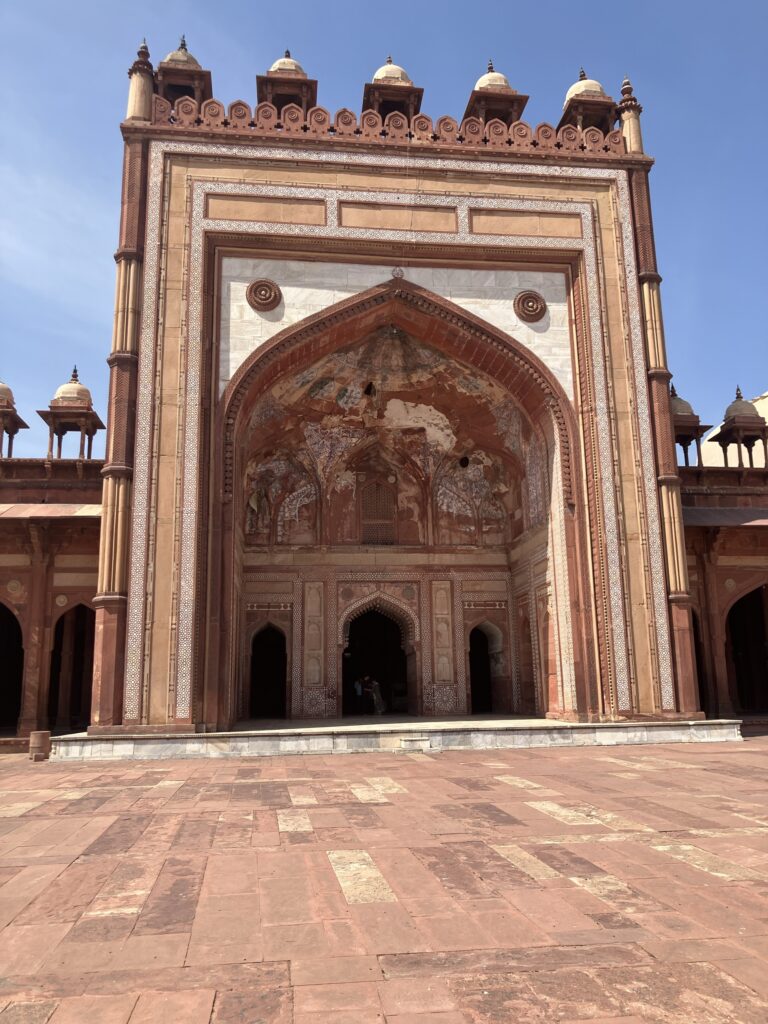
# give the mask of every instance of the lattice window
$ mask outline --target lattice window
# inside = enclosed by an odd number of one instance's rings
[[[396,495],[394,489],[378,481],[374,481],[365,485],[361,490],[360,498],[361,506],[361,540],[362,544],[381,545],[390,545],[396,543]]]

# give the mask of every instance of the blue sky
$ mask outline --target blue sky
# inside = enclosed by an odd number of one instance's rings
[[[17,455],[44,456],[47,430],[36,415],[76,363],[101,415],[105,416],[118,220],[121,159],[119,124],[125,109],[128,68],[144,35],[156,65],[185,32],[190,50],[213,74],[214,96],[227,103],[237,98],[255,103],[255,79],[287,46],[319,84],[319,103],[333,110],[346,105],[359,110],[363,84],[390,53],[425,90],[423,108],[429,115],[461,115],[473,84],[490,56],[517,89],[531,95],[524,117],[532,123],[558,121],[565,92],[582,66],[615,97],[627,72],[642,105],[645,148],[658,162],[652,173],[652,192],[669,361],[679,393],[692,402],[704,421],[716,423],[738,384],[751,397],[768,389],[766,271],[768,134],[764,122],[768,5],[762,0],[734,0],[726,5],[708,0],[647,0],[643,3],[486,0],[465,4],[452,0],[393,0],[385,4],[299,0],[277,4],[230,0],[117,4],[112,1],[28,2],[4,3],[0,23],[3,124],[0,157],[0,377],[13,387],[19,411],[32,427],[17,438]]]

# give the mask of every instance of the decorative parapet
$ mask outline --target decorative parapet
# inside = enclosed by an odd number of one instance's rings
[[[182,97],[173,105],[156,94],[153,99],[152,125],[172,130],[234,133],[261,138],[285,137],[339,139],[346,143],[408,144],[500,150],[557,155],[597,157],[627,157],[627,151],[621,130],[614,130],[606,134],[594,127],[582,129],[567,124],[558,130],[545,122],[534,128],[520,120],[509,126],[496,118],[485,123],[478,118],[466,118],[460,123],[450,116],[442,116],[435,122],[427,115],[419,114],[410,119],[398,111],[383,118],[371,109],[358,116],[348,109],[341,109],[333,116],[323,107],[313,107],[305,114],[298,105],[286,105],[280,112],[273,104],[261,103],[253,111],[247,103],[238,100],[227,106],[214,98],[200,104],[190,97]]]

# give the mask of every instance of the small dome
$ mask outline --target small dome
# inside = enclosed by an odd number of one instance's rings
[[[474,90],[513,91],[507,78],[503,73],[498,72],[494,69],[493,62],[489,60],[488,65],[487,72],[478,79],[475,85]]]
[[[292,58],[289,50],[286,50],[284,56],[275,61],[270,67],[268,73],[288,73],[306,77],[306,73],[303,68],[296,60]]]
[[[754,404],[744,399],[740,387],[737,387],[735,400],[729,404],[724,415],[724,421],[732,417],[744,417],[761,418],[759,413]]]
[[[60,386],[57,390],[54,396],[54,401],[61,401],[73,404],[92,405],[92,397],[89,389],[79,382],[78,372],[75,365],[70,381]]]
[[[695,414],[691,404],[679,396],[673,385],[670,390],[670,408],[673,416],[694,416]]]
[[[571,99],[577,96],[593,96],[606,98],[606,94],[604,88],[598,81],[588,78],[583,68],[580,71],[579,79],[566,92],[564,108]]]
[[[1,381],[0,382],[0,404],[7,406],[14,407],[15,409],[15,402],[12,390],[8,385]]]
[[[386,63],[375,72],[373,76],[373,82],[384,82],[387,84],[395,85],[412,86],[413,84],[405,70],[400,66],[393,63],[391,55],[389,56]]]
[[[178,49],[168,54],[165,58],[164,63],[171,63],[188,66],[194,68],[200,68],[199,62],[189,53],[184,35],[182,35],[180,41]]]

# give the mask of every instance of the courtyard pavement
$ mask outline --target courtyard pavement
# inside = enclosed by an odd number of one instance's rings
[[[265,758],[216,760],[32,764],[19,754],[0,757],[0,1024],[148,1024],[161,1021],[188,1024],[466,1024],[593,1021],[629,1024],[765,1024],[768,1019],[768,738],[758,736],[743,743]]]

